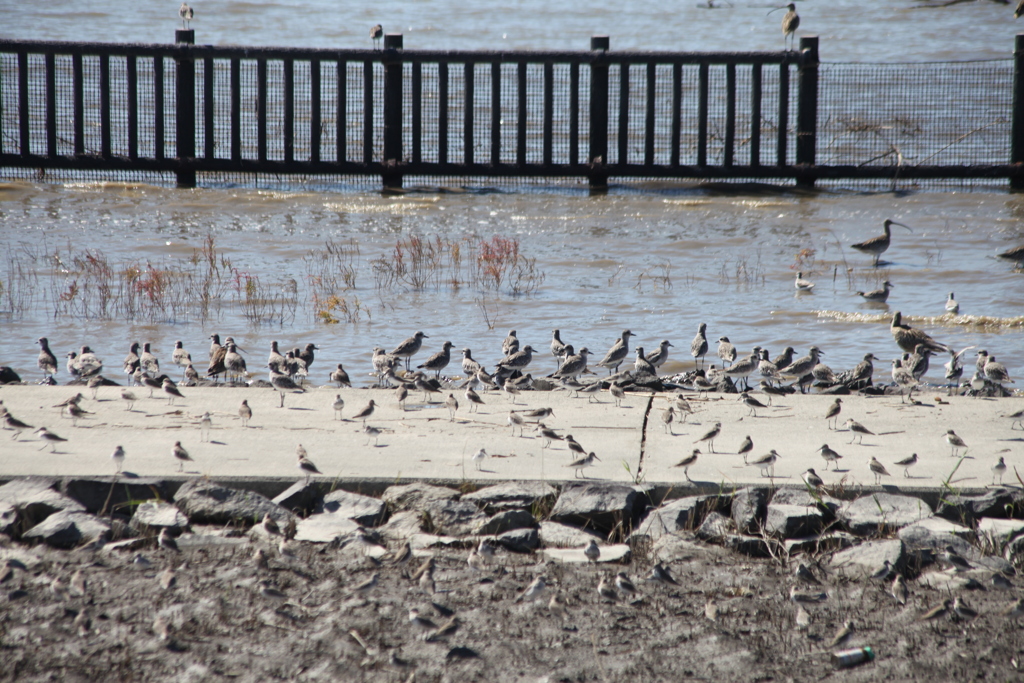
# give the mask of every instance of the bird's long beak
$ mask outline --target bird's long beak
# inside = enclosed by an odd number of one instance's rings
[[[769,11],[766,15],[767,16],[776,11],[782,10],[783,9],[787,9],[787,7],[783,6],[785,7],[778,7],[773,9]]]
[[[910,227],[900,223],[894,221],[890,221],[892,225],[896,225],[904,228],[911,232],[913,232],[911,228]]]

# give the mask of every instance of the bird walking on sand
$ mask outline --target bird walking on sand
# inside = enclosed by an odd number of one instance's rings
[[[841,411],[842,400],[840,398],[836,398],[833,403],[827,410],[826,415],[829,429],[838,429],[838,417]],[[835,426],[833,427],[832,422],[833,418],[835,421]]]
[[[594,461],[601,459],[592,451],[587,457],[580,458],[565,466],[565,467],[575,469],[575,477],[579,477],[582,471],[582,478],[587,479],[584,469],[594,466]]]
[[[863,436],[866,435],[874,435],[874,433],[860,423],[852,419],[848,419],[844,424],[847,429],[854,434],[854,436],[849,443],[853,444],[854,440],[859,439],[858,443],[862,444]]]
[[[584,549],[584,554],[590,563],[596,563],[600,556],[600,549],[596,541],[592,539]]]
[[[818,449],[818,451],[826,461],[826,470],[828,470],[828,465],[835,462],[836,470],[838,470],[838,460],[843,457],[827,445],[827,444],[823,444],[823,446]]]
[[[252,411],[246,399],[243,400],[239,408],[238,414],[242,421],[243,427],[247,428],[252,416]]]
[[[210,438],[209,434],[212,427],[212,420],[211,415],[207,410],[204,414],[200,421],[201,439],[208,442]]]
[[[175,459],[179,461],[179,472],[182,472],[184,467],[184,462],[193,462],[193,461],[186,449],[182,446],[180,441],[176,441],[172,449],[172,454]]]
[[[35,431],[35,435],[43,442],[43,446],[38,450],[44,450],[49,444],[52,453],[55,453],[55,447],[57,443],[66,442],[66,438],[61,437],[44,427],[41,427]]]
[[[164,392],[168,397],[168,404],[173,406],[174,398],[185,398],[169,378],[165,377],[161,385]]]
[[[477,470],[480,471],[482,466],[483,461],[488,457],[488,455],[485,449],[481,448],[470,458],[474,463]]]
[[[824,485],[824,481],[818,476],[813,468],[810,468],[801,475],[802,479],[807,486],[816,490]]]
[[[372,398],[366,406],[352,417],[353,420],[362,420],[365,427],[365,423],[368,418],[374,414],[376,404]]]
[[[697,440],[693,443],[697,443],[707,441],[709,445],[709,449],[711,453],[715,453],[713,446],[715,438],[719,436],[722,426],[720,422],[716,422],[713,427]]]
[[[546,587],[546,577],[542,575],[536,578],[527,588],[514,599],[514,603],[525,602],[532,602],[542,595]]]
[[[617,572],[615,579],[615,586],[627,601],[631,601],[640,596],[640,592],[629,578],[626,572]]]
[[[688,481],[692,481],[688,474],[688,469],[695,464],[701,452],[699,449],[694,449],[692,453],[674,466],[675,467],[680,467],[684,468],[684,473],[685,477]]]
[[[955,457],[960,448],[967,449],[967,444],[951,429],[946,431],[945,438],[946,442],[951,446],[951,457]]]
[[[480,405],[484,405],[483,401],[477,392],[470,387],[467,387],[464,394],[469,406],[469,412],[477,412]]]
[[[459,408],[459,403],[452,393],[450,393],[445,401],[445,406],[450,414],[450,421],[454,422],[455,418],[455,415]]]
[[[747,463],[748,454],[752,451],[753,447],[753,443],[751,438],[749,435],[745,437],[738,450],[737,453],[743,457],[745,464]]]
[[[122,471],[125,459],[125,452],[122,446],[118,445],[111,455],[111,458],[115,464],[117,473]]]
[[[384,430],[380,428],[368,425],[364,425],[363,431],[368,435],[368,437],[366,445],[370,445],[369,444],[370,439],[373,439],[375,446],[378,446],[379,436]]]
[[[1000,456],[996,464],[992,467],[993,477],[993,486],[997,476],[1000,484],[1002,484],[1002,480],[1008,468],[1004,461],[1004,457]]]
[[[322,475],[322,471],[319,471],[315,464],[304,455],[304,450],[298,455],[297,466],[306,476],[306,484],[308,484],[312,475]]]
[[[781,457],[774,448],[769,453],[748,463],[751,466],[760,467],[762,476],[769,477],[767,476],[774,477],[774,463]]]
[[[909,468],[916,464],[918,461],[918,457],[916,453],[913,453],[910,457],[902,459],[894,463],[894,466],[904,468],[904,473],[906,478],[910,478],[909,472]]]
[[[525,422],[522,416],[518,414],[513,410],[510,410],[508,416],[508,423],[512,430],[512,435],[514,436],[516,428],[519,428],[521,438],[523,435],[523,430]]]
[[[876,486],[880,484],[880,477],[885,476],[890,476],[890,475],[882,463],[875,458],[873,456],[869,462],[870,468],[875,477]]]
[[[674,436],[674,432],[672,426],[674,419],[674,406],[669,406],[662,414],[661,418],[665,431]]]
[[[704,359],[709,347],[708,342],[705,335],[707,326],[706,323],[700,322],[697,334],[691,344],[691,353],[696,363],[699,358],[700,368],[703,368]]]

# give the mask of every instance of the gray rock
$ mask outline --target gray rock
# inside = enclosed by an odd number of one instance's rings
[[[759,533],[762,529],[766,516],[769,493],[767,489],[761,488],[745,488],[735,492],[732,500],[731,515],[737,530],[743,533]]]
[[[835,552],[853,546],[859,539],[851,534],[840,531],[834,531],[822,535],[789,539],[783,542],[788,553],[804,552],[816,555],[821,552]]]
[[[51,546],[59,548],[70,548],[93,540],[108,538],[110,533],[110,525],[103,519],[83,511],[60,511],[48,516],[44,521],[31,528],[23,534],[23,539],[39,540]]]
[[[471,534],[480,525],[486,521],[487,517],[475,504],[454,500],[436,500],[426,505],[424,512],[427,516],[430,527],[429,532],[437,534],[458,536]]]
[[[607,532],[623,523],[628,528],[632,521],[639,496],[635,489],[627,485],[603,483],[568,483],[563,489],[557,500],[550,516],[553,521],[582,526]]]
[[[52,514],[63,511],[85,511],[84,506],[69,497],[63,495],[56,490],[57,484],[56,480],[40,477],[28,477],[15,479],[0,487],[0,532],[16,537],[26,530],[36,526]]]
[[[540,543],[538,531],[534,528],[519,528],[501,534],[496,537],[496,541],[501,545],[510,551],[524,553],[531,552],[539,547]]]
[[[718,496],[692,496],[669,501],[660,507],[650,510],[645,518],[635,529],[630,536],[631,544],[643,537],[655,542],[666,534],[673,534],[686,530],[692,530],[700,526],[707,514],[712,511],[717,511],[719,500]]]
[[[872,574],[882,568],[886,560],[898,571],[902,571],[907,561],[907,550],[902,540],[885,540],[869,541],[838,552],[832,557],[831,566],[836,569],[842,571],[851,578],[863,578]]]
[[[783,538],[791,538],[802,537],[819,534],[824,525],[822,512],[816,507],[809,507],[805,505],[773,504],[768,505],[767,515],[764,524],[765,531],[771,536]]]
[[[600,542],[605,540],[604,536],[589,530],[549,521],[540,522],[539,534],[540,540],[546,548],[581,548],[593,540]]]
[[[811,495],[806,488],[796,488],[788,487],[777,490],[770,500],[771,504],[790,505],[799,505],[819,509],[825,516],[826,520],[834,519],[835,512],[839,509],[839,501],[823,494],[817,497]]]
[[[201,479],[194,479],[185,483],[175,494],[175,503],[194,524],[226,524],[237,523],[254,524],[262,521],[264,515],[269,513],[283,528],[294,516],[291,512],[277,505],[259,493],[225,487],[210,481]]]
[[[1004,558],[1015,565],[1019,565],[1021,560],[1024,559],[1024,536],[1018,536],[1008,543],[1005,548],[1004,553]]]
[[[555,500],[558,491],[548,483],[533,481],[531,482],[509,482],[486,487],[475,492],[463,495],[460,500],[472,502],[489,514],[494,514],[507,510],[523,510],[548,509]]]
[[[317,512],[326,512],[334,514],[343,514],[364,527],[376,527],[386,519],[386,504],[380,499],[339,489],[327,494]]]
[[[943,497],[936,512],[938,516],[968,526],[975,526],[981,517],[1003,518],[1024,516],[1024,490],[1004,487],[988,489],[984,494],[977,496],[948,495]]]
[[[978,520],[977,530],[978,534],[994,547],[1001,550],[1009,542],[1024,533],[1024,520],[1010,519],[997,519],[985,517]]]
[[[322,513],[313,515],[299,521],[296,528],[295,540],[319,543],[329,543],[337,540],[343,541],[351,537],[360,525],[344,514],[330,513]]]
[[[707,515],[704,521],[695,533],[697,537],[704,541],[719,543],[726,537],[734,533],[731,519],[717,512],[712,512]]]
[[[969,528],[939,517],[931,517],[902,528],[897,534],[908,548],[928,548],[939,551],[949,545],[966,550],[970,545],[969,541],[974,538],[974,532]]]
[[[477,535],[493,535],[502,534],[510,530],[537,527],[537,523],[532,514],[524,510],[508,510],[496,514],[485,520],[472,532]]]
[[[290,487],[274,498],[272,502],[297,514],[307,514],[317,509],[322,499],[319,487],[315,484],[301,480],[294,483]]]
[[[417,482],[405,485],[394,485],[387,488],[382,495],[382,500],[393,510],[399,511],[412,510],[424,510],[433,502],[457,500],[460,496],[459,491],[450,488],[434,486],[423,483]]]
[[[405,511],[392,514],[387,523],[379,527],[378,531],[386,538],[397,541],[403,541],[423,532],[424,513],[415,511]]]
[[[131,528],[141,533],[145,533],[151,527],[156,527],[158,532],[160,528],[166,528],[176,533],[182,533],[189,525],[189,520],[176,505],[158,501],[150,501],[141,504],[137,507],[130,523]]]
[[[886,493],[874,493],[859,498],[840,510],[839,517],[850,532],[862,536],[890,532],[921,520],[932,515],[932,509],[927,503],[917,498]]]
[[[129,512],[139,501],[162,500],[171,500],[171,493],[166,480],[158,478],[135,478],[119,477],[113,485],[110,477],[84,478],[65,477],[60,481],[60,491],[69,497],[81,503],[88,512],[97,513],[113,510]]]

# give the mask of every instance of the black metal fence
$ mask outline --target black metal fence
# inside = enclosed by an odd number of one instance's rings
[[[383,50],[329,50],[195,46],[192,31],[179,31],[176,45],[142,45],[0,41],[0,169],[45,169],[172,172],[180,185],[195,185],[197,173],[377,175],[389,187],[401,186],[403,176],[577,176],[603,188],[611,177],[790,180],[807,186],[822,178],[1007,178],[1015,187],[1024,177],[1019,109],[1021,35],[1014,60],[931,64],[819,64],[817,37],[802,38],[799,51],[760,53],[667,53],[610,51],[607,37],[594,37],[589,52],[404,51],[401,35],[386,35]]]

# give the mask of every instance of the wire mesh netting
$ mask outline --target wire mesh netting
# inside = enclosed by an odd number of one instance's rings
[[[1008,163],[1011,131],[1013,60],[977,62],[878,64],[824,64],[820,67],[817,152],[818,165],[982,165]]]
[[[0,153],[14,157],[90,157],[167,162],[166,170],[175,168],[179,114],[193,106],[195,165],[202,172],[204,160],[233,160],[257,169],[262,159],[275,163],[266,172],[279,173],[289,162],[339,164],[338,173],[379,172],[385,148],[385,67],[380,58],[334,56],[300,60],[272,50],[252,50],[246,58],[199,53],[193,63],[163,56],[118,54],[70,56],[51,44],[48,51],[0,52]],[[524,52],[523,61],[407,62],[401,65],[401,160],[427,172],[433,164],[445,173],[462,164],[505,166],[509,174],[584,172],[597,142],[591,129],[593,69],[583,59],[534,64]],[[635,63],[611,65],[607,71],[608,117],[604,160],[611,168],[654,177],[679,177],[677,166],[787,166],[796,162],[796,108],[799,97],[795,67],[775,64],[672,64],[649,62],[638,56]],[[818,166],[966,166],[1006,164],[1009,159],[1013,61],[910,64],[822,64],[819,69],[816,158]],[[177,102],[179,70],[194,70],[194,85],[186,102]],[[26,177],[12,166],[0,169],[0,177]]]

